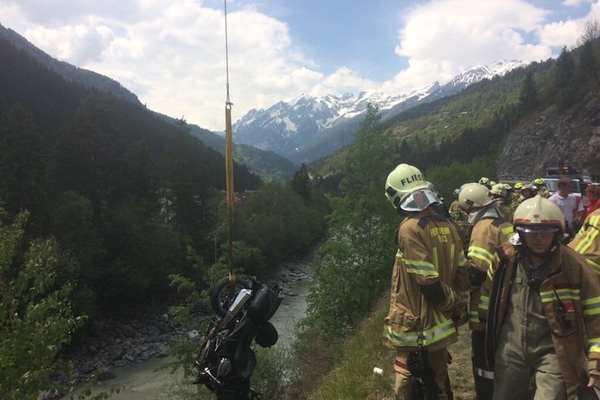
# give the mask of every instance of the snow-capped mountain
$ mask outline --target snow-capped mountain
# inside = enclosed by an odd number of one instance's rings
[[[358,96],[349,93],[340,96],[332,95],[313,97],[305,94],[288,102],[281,101],[266,110],[251,110],[233,125],[234,139],[236,143],[247,144],[265,150],[270,150],[295,162],[311,161],[329,154],[350,142],[368,103],[378,104],[383,120],[393,117],[401,112],[419,104],[431,102],[457,93],[471,84],[496,75],[503,75],[510,70],[527,65],[527,62],[514,61],[500,61],[484,66],[476,66],[450,80],[442,85],[436,82],[405,95],[390,95],[375,91],[361,92]]]

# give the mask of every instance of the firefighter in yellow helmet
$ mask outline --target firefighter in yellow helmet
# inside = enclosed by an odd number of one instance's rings
[[[584,256],[587,260],[588,264],[592,266],[596,274],[600,276],[600,209],[597,209],[590,214],[585,220],[581,228],[571,241],[568,244],[568,246]]]
[[[523,186],[523,182],[518,182],[514,184],[510,199],[508,200],[512,208],[513,206],[513,212],[520,203],[518,200],[521,194],[521,190]]]
[[[550,194],[546,184],[543,180],[542,178],[535,178],[532,183],[537,189],[537,194],[538,194],[545,198],[549,198]]]
[[[522,202],[514,213],[514,229],[519,234],[498,248],[482,290],[479,308],[480,319],[486,322],[486,355],[489,367],[494,369],[494,400],[507,399],[529,399],[529,384],[532,378],[536,381],[535,399],[553,399],[570,400],[576,398],[580,388],[582,368],[587,362],[588,386],[594,386],[600,375],[600,281],[581,255],[561,243],[560,239],[565,229],[565,221],[559,206],[538,195]]]
[[[431,206],[440,202],[428,186],[420,170],[412,165],[400,164],[389,175],[385,184],[385,195],[399,214],[405,217],[396,231],[394,240],[398,247],[392,275],[390,309],[384,323],[384,343],[396,349],[395,369],[396,373],[395,387],[396,399],[412,399],[411,385],[418,382],[413,376],[422,375],[426,392],[442,400],[448,399],[452,394],[447,371],[448,354],[447,347],[457,341],[457,323],[466,304],[469,285],[465,258],[459,233],[454,223],[444,216],[436,213]],[[427,362],[418,369],[414,368],[415,357],[420,357]]]
[[[493,372],[488,370],[485,357],[485,325],[479,321],[478,310],[480,289],[485,281],[487,274],[497,247],[514,235],[513,226],[503,218],[498,202],[494,200],[490,191],[484,186],[477,183],[471,183],[462,188],[459,197],[459,204],[468,214],[468,220],[473,226],[470,237],[467,257],[470,280],[470,289],[469,326],[472,331],[471,337],[472,341],[472,366],[477,400],[487,400],[492,398],[493,392]]]

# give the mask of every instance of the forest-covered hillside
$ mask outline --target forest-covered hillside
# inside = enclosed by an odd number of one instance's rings
[[[545,167],[567,163],[590,175],[598,175],[600,171],[599,123],[595,117],[599,109],[600,43],[596,36],[591,36],[575,49],[564,49],[558,58],[534,63],[499,77],[474,84],[458,94],[432,103],[415,107],[398,115],[385,124],[388,138],[385,151],[393,153],[396,163],[403,162],[413,163],[426,171],[445,197],[450,198],[453,189],[468,181],[474,181],[483,175],[500,182],[509,173],[531,178],[544,173]],[[339,180],[337,176],[349,160],[351,145],[334,154],[310,164],[309,171],[326,187],[332,187]]]
[[[74,293],[82,298],[77,304],[87,311],[118,305],[125,301],[135,304],[144,302],[145,297],[168,291],[168,275],[190,267],[188,246],[202,259],[214,261],[220,254],[218,239],[225,236],[219,214],[221,199],[219,192],[225,188],[225,164],[223,156],[190,134],[184,120],[176,126],[138,104],[67,81],[53,71],[4,40],[0,40],[0,183],[0,199],[9,219],[24,211],[28,213],[26,237],[54,237],[65,252],[63,279],[75,279],[78,283]],[[261,178],[236,162],[234,169],[234,187],[236,191],[277,190],[280,197],[292,195],[264,184]],[[312,235],[320,236],[322,229],[320,234],[313,230],[294,250],[311,245]],[[279,258],[263,253],[263,265],[273,265]],[[255,245],[257,236],[252,227],[244,227]],[[244,225],[241,211],[237,223]],[[313,220],[317,226],[322,226],[317,218]],[[302,213],[304,205],[296,207]]]

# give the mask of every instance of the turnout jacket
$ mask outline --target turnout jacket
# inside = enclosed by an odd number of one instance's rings
[[[420,344],[434,351],[457,341],[457,333],[453,319],[460,320],[460,312],[465,309],[468,293],[469,282],[461,239],[455,225],[446,218],[435,213],[430,207],[421,212],[412,214],[406,217],[395,232],[395,239],[398,249],[392,275],[390,309],[384,323],[384,344],[408,351],[416,350]]]
[[[600,283],[592,268],[588,265],[583,257],[565,245],[558,245],[548,263],[548,274],[538,287],[544,313],[551,331],[552,340],[566,387],[569,400],[574,397],[579,387],[582,370],[587,358],[588,373],[600,378]],[[519,257],[524,257],[522,245],[513,245],[511,240],[498,248],[492,266],[488,271],[488,278],[482,288],[479,310],[481,320],[486,322],[486,355],[490,370],[493,370],[497,340],[508,311],[508,301]]]
[[[484,218],[477,222],[474,226],[471,234],[467,256],[470,279],[469,324],[469,328],[473,330],[483,331],[485,328],[485,324],[480,322],[478,311],[481,286],[483,285],[486,279],[488,270],[492,263],[496,249],[503,243],[511,238],[514,234],[513,226],[502,218]]]
[[[583,225],[568,246],[584,256],[589,264],[593,267],[597,275],[600,275],[600,209],[591,213],[585,220]]]

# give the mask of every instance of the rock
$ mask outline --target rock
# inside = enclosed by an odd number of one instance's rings
[[[95,371],[96,369],[96,364],[92,361],[86,361],[79,367],[79,371],[83,374],[89,374]]]
[[[101,336],[103,332],[106,325],[105,322],[101,321],[92,321],[88,326],[88,330],[91,336],[97,337]]]
[[[194,330],[193,331],[189,331],[186,335],[188,339],[196,342],[200,342],[201,340],[201,336],[198,331]]]
[[[98,380],[100,381],[104,381],[114,379],[116,378],[116,376],[113,368],[108,368],[108,369],[101,371],[98,374]]]
[[[123,357],[125,353],[125,349],[121,346],[114,346],[110,351],[110,359],[113,360],[119,360]]]
[[[122,335],[126,337],[131,338],[135,337],[136,332],[132,326],[127,324],[125,324],[120,327],[120,331]]]
[[[99,351],[99,349],[93,344],[88,344],[86,347],[87,351],[91,354],[94,355],[98,353]]]

